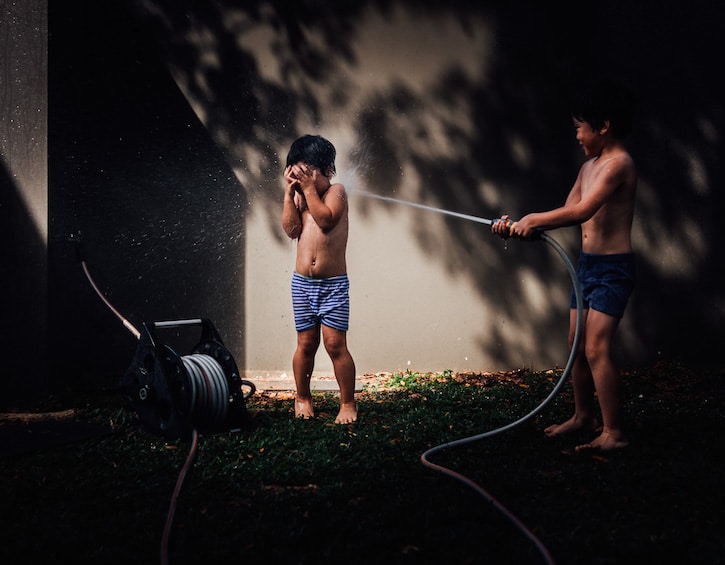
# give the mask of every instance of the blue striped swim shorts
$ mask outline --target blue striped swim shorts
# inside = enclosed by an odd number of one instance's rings
[[[321,279],[305,277],[294,272],[291,283],[291,288],[295,326],[297,331],[303,331],[322,324],[341,331],[347,331],[349,326],[350,301],[349,296],[349,280],[347,274]]]

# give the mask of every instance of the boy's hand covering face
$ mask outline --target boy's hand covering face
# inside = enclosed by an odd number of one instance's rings
[[[322,172],[318,167],[301,162],[292,165],[291,176],[299,182],[298,187],[295,189],[303,193],[306,190],[314,190],[319,192],[319,179],[324,176]]]
[[[299,163],[292,166],[293,170],[294,177],[301,181],[305,179],[310,179],[314,180],[316,168],[303,163]]]
[[[301,192],[301,187],[298,175],[295,172],[294,166],[287,166],[284,172],[284,177],[287,181],[288,190],[291,186],[291,188],[298,192]]]

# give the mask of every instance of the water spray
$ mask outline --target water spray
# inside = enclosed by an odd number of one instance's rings
[[[575,333],[567,362],[560,378],[550,393],[543,401],[527,414],[516,420],[498,428],[475,435],[445,443],[432,448],[421,454],[421,463],[427,467],[457,480],[471,488],[489,502],[532,542],[547,564],[554,564],[553,559],[545,545],[511,512],[482,487],[467,477],[453,470],[429,461],[430,457],[446,449],[497,435],[510,430],[532,419],[544,409],[558,394],[570,375],[577,353],[583,325],[583,300],[581,286],[574,265],[559,243],[542,230],[538,230],[527,241],[543,241],[555,250],[567,267],[576,297],[577,313]],[[425,210],[431,212],[455,217],[491,226],[495,222],[504,220],[493,220],[447,210],[358,190],[353,190],[351,194],[363,196]],[[514,223],[506,219],[506,226],[510,230]]]
[[[403,205],[454,217],[488,225],[492,225],[495,220],[488,219],[461,213],[433,207],[409,201],[393,198],[355,189],[348,191],[353,195],[358,195]]]

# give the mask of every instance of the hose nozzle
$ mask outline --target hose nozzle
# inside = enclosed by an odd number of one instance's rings
[[[512,237],[526,241],[532,241],[541,239],[544,232],[544,230],[537,228],[527,237],[522,237],[513,233],[513,229],[517,222],[509,219],[496,219],[492,225],[497,227],[502,224],[505,231],[495,231],[500,237],[507,238]]]

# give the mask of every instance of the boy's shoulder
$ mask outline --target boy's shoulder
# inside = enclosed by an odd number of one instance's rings
[[[328,194],[336,194],[341,197],[346,198],[347,193],[345,188],[343,184],[339,183],[332,183],[326,192]]]
[[[591,164],[600,167],[607,165],[629,168],[634,166],[634,160],[630,152],[623,145],[618,145],[589,160]]]
[[[590,158],[582,164],[580,171],[580,175],[583,180],[587,181],[594,178],[615,178],[628,183],[636,180],[637,174],[635,163],[633,158],[629,152],[624,150],[609,153]]]
[[[622,150],[612,154],[608,155],[602,159],[600,157],[600,164],[611,163],[616,166],[627,167],[634,166],[634,160],[630,153],[626,150]]]

